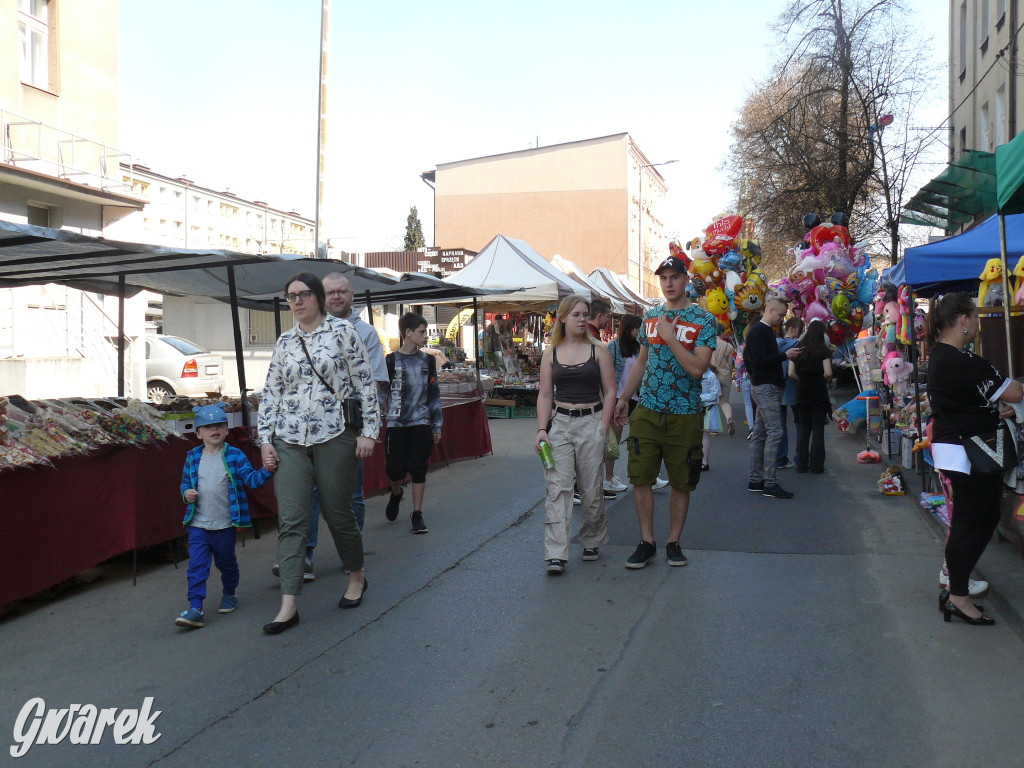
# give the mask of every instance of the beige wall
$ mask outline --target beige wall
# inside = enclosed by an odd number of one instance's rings
[[[0,0],[0,109],[8,110],[101,144],[117,147],[118,92],[118,0],[51,0],[51,11],[56,11],[56,22],[51,21],[51,50],[57,57],[51,56],[50,91],[21,84],[19,68],[18,0]]]
[[[600,266],[627,276],[634,290],[643,285],[640,264],[647,266],[665,248],[661,210],[667,189],[655,169],[641,167],[649,162],[626,133],[598,138],[440,165],[436,172],[434,245],[440,248],[463,247],[479,251],[498,234],[525,240],[548,260],[557,254],[578,264],[587,273]],[[640,259],[639,204],[641,177],[643,173],[643,201],[644,259]]]

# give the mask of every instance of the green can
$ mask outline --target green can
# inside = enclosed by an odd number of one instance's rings
[[[551,447],[547,441],[541,441],[539,446],[540,448],[540,456],[544,470],[550,470],[554,468],[555,464]]]

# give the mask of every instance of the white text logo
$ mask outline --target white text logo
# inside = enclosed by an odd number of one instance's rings
[[[91,704],[71,704],[68,708],[46,710],[44,699],[36,697],[26,702],[15,723],[13,736],[16,744],[10,747],[10,754],[16,758],[25,755],[34,744],[58,744],[66,738],[73,744],[99,744],[106,728],[111,727],[115,744],[152,744],[162,735],[154,732],[154,724],[161,711],[152,711],[153,697],[146,697],[141,709],[98,708]]]

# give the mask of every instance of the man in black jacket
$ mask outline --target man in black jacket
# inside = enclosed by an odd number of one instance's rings
[[[783,353],[779,351],[774,328],[782,321],[788,310],[788,304],[778,297],[767,301],[762,319],[748,329],[743,350],[743,359],[750,379],[751,397],[757,409],[752,430],[748,491],[774,498],[792,498],[793,494],[776,483],[777,458],[782,439],[781,394],[783,386],[782,362],[798,358],[801,351],[795,347]]]

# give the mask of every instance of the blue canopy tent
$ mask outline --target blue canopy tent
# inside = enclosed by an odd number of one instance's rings
[[[964,233],[938,242],[907,249],[903,260],[882,274],[882,279],[898,285],[904,283],[913,286],[917,295],[926,296],[939,292],[958,291],[972,293],[977,289],[979,279],[987,260],[1001,258],[999,215],[993,215],[983,223]],[[1006,253],[1024,254],[1024,213],[1005,216]]]

